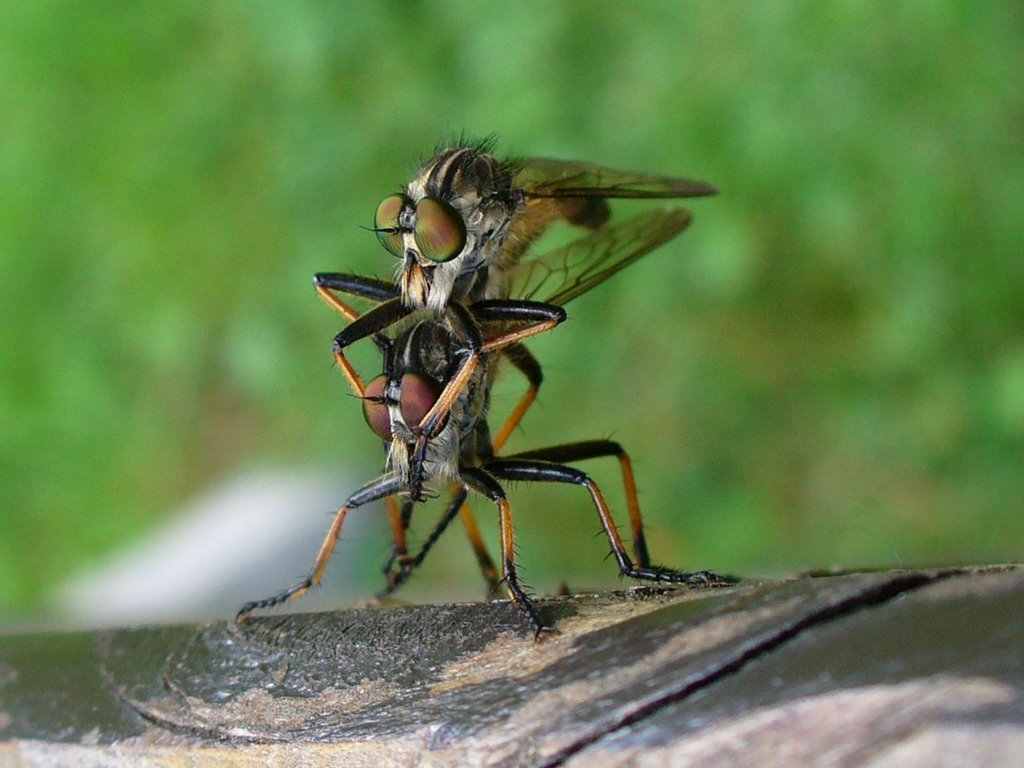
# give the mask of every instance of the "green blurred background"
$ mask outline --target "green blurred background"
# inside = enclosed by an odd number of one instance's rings
[[[361,3],[137,2],[112,5],[9,0],[0,11],[0,290],[4,335],[0,349],[0,618],[38,614],[56,584],[156,525],[196,495],[241,472],[270,467],[335,467],[357,486],[379,472],[383,459],[330,356],[330,340],[343,324],[311,291],[314,271],[350,270],[388,276],[394,262],[366,230],[376,206],[447,133],[495,134],[508,153],[580,159],[713,181],[723,194],[691,204],[696,224],[681,237],[570,306],[571,322],[530,344],[548,375],[540,400],[508,447],[520,450],[573,439],[613,436],[632,450],[655,558],[679,566],[764,575],[832,565],[855,567],[1020,560],[1024,551],[1024,86],[1024,11],[1014,2],[858,3]],[[514,488],[524,578],[542,592],[558,584],[616,584],[589,500],[579,489]],[[457,531],[418,577],[413,596],[446,583],[476,583],[474,560]],[[368,542],[345,539],[339,552],[374,579],[385,551],[381,509],[360,510],[380,530]],[[620,511],[622,503],[615,462],[590,463]],[[523,384],[512,374],[500,386],[495,409],[505,414]],[[496,526],[489,504],[476,504],[492,543]],[[365,349],[356,358],[370,372],[379,362]],[[225,548],[245,550],[244,529]]]

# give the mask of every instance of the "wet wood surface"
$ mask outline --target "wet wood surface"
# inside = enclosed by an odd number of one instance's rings
[[[378,608],[258,618],[241,627],[230,622],[81,633],[0,636],[0,766],[128,765],[565,766],[1021,765],[1024,743],[1024,568],[1002,567],[846,574],[759,582],[708,590],[647,588],[540,600],[541,613],[560,630],[536,642],[521,613],[507,602]]]

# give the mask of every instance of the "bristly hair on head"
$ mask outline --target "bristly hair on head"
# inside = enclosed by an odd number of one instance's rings
[[[492,154],[497,143],[497,133],[491,133],[479,139],[470,139],[463,129],[457,135],[452,134],[439,140],[434,149],[434,156],[447,149],[470,148],[479,153]]]

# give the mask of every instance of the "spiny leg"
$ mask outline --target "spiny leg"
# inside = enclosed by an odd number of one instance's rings
[[[638,580],[671,583],[678,583],[701,586],[732,584],[732,580],[707,571],[685,572],[658,566],[638,566],[629,558],[607,503],[598,485],[585,473],[573,467],[537,459],[504,458],[495,460],[485,465],[485,470],[496,478],[514,481],[552,482],[576,484],[587,489],[598,512],[602,526],[608,539],[621,574]],[[560,446],[564,450],[570,446]]]
[[[400,566],[399,570],[392,570],[395,559],[390,560],[386,572],[388,576],[388,585],[380,595],[385,596],[391,594],[407,581],[415,569],[419,567],[457,514],[462,520],[482,574],[488,586],[488,594],[495,594],[499,581],[497,571],[484,543],[478,526],[467,501],[467,490],[465,486],[452,485],[452,498],[444,513],[415,556],[398,561]]]
[[[485,496],[498,506],[501,538],[501,553],[503,577],[510,597],[526,614],[534,629],[536,639],[547,628],[531,599],[520,584],[514,559],[514,533],[510,506],[503,488],[489,472],[477,467],[463,467],[461,471],[463,480],[470,489]]]
[[[347,273],[317,273],[312,280],[317,293],[329,306],[351,322],[359,319],[361,313],[342,300],[338,293],[348,294],[381,303],[399,296],[399,292],[393,283],[375,278]],[[386,354],[390,343],[389,339],[379,331],[371,336],[379,349]]]
[[[461,340],[460,346],[453,354],[461,360],[455,372],[445,383],[441,392],[413,430],[417,436],[409,461],[409,492],[412,498],[419,499],[423,497],[424,463],[428,443],[444,428],[446,420],[454,404],[467,386],[480,361],[483,342],[478,324],[466,308],[458,303],[451,303],[446,310],[446,319],[451,328],[453,337]]]
[[[462,505],[459,513],[477,560],[478,566],[484,579],[487,584],[489,596],[496,595],[500,581],[497,570],[484,542],[468,501]]]
[[[614,456],[619,460],[633,539],[633,549],[637,567],[648,568],[652,565],[643,528],[643,521],[639,505],[637,490],[630,457],[618,442],[607,440],[590,440],[555,446],[529,451],[521,452],[505,457],[511,459],[534,459],[559,463],[566,463],[609,456]]]
[[[512,325],[512,329],[487,338],[483,351],[490,352],[505,349],[526,339],[552,329],[567,318],[564,308],[556,305],[526,300],[496,300],[477,301],[470,308],[474,317],[482,324],[496,323],[505,326]]]
[[[271,597],[245,603],[236,615],[236,621],[244,622],[253,610],[270,607],[300,597],[309,589],[319,584],[340,534],[348,512],[365,504],[395,493],[401,488],[401,478],[396,475],[388,474],[380,477],[355,492],[337,511],[319,550],[311,572],[301,581],[289,588]]]
[[[499,451],[535,399],[543,378],[542,369],[532,354],[520,343],[515,343],[503,350],[502,354],[528,378],[529,388],[506,421],[490,449],[491,455]],[[458,514],[465,528],[482,574],[488,586],[488,594],[495,594],[498,584],[498,575],[493,560],[487,550],[474,515],[468,502],[463,502]],[[403,572],[398,582],[387,591],[389,593],[406,581],[412,570],[422,562],[430,548],[453,518],[446,515],[439,522],[420,552]],[[458,486],[452,486],[453,496],[459,492]]]
[[[418,427],[421,434],[414,457],[422,456],[425,441],[436,435],[453,404],[466,385],[482,354],[502,351],[532,336],[549,330],[565,320],[565,310],[559,307],[538,302],[503,300],[488,300],[475,303],[469,310],[457,303],[450,304],[446,315],[456,337],[465,340],[464,359]],[[506,322],[520,325],[512,330],[486,340],[482,339],[480,323]],[[529,355],[524,348],[518,358]]]
[[[392,558],[386,571],[387,577],[387,587],[378,595],[382,597],[391,594],[407,581],[413,570],[421,564],[430,550],[447,528],[451,521],[458,515],[460,507],[465,501],[467,495],[464,486],[454,486],[454,493],[444,513],[415,556],[402,558],[397,560],[398,570],[393,569],[396,559]]]

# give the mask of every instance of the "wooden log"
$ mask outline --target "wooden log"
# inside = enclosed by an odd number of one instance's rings
[[[541,600],[541,611],[560,630],[536,642],[518,609],[506,602],[364,609],[258,618],[241,627],[230,622],[96,632],[0,636],[0,766],[130,765],[569,766],[1021,765],[1024,746],[1024,568],[1004,567],[849,574],[737,585],[713,590],[650,588]]]

